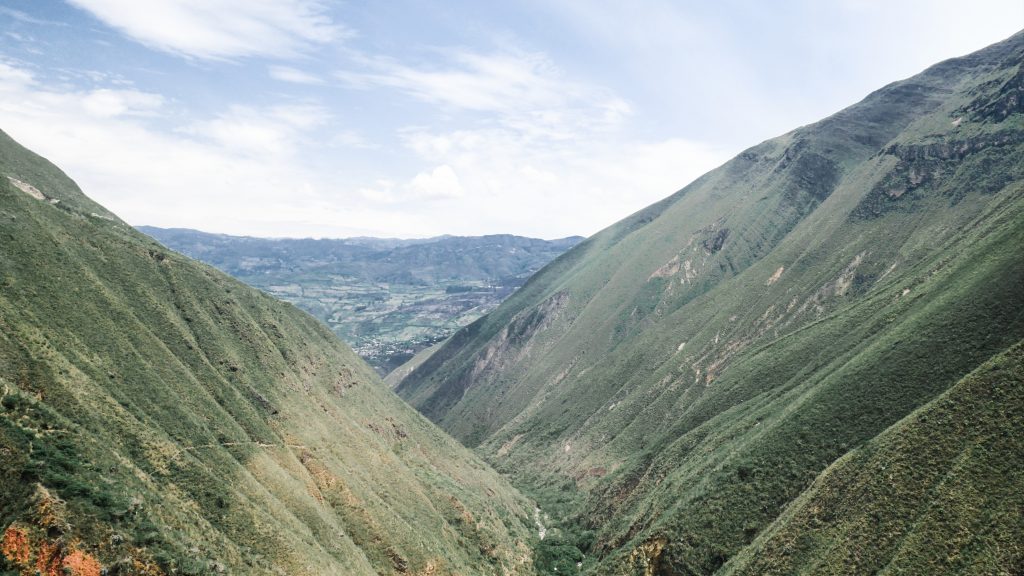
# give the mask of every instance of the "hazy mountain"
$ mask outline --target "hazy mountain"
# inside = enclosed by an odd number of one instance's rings
[[[473,237],[446,236],[417,240],[362,238],[338,239],[269,239],[212,234],[186,229],[164,229],[144,226],[139,229],[174,250],[208,263],[255,287],[294,304],[322,320],[383,375],[409,359],[420,350],[442,340],[494,308],[537,270],[582,240],[581,236],[549,241],[508,235]]]
[[[367,365],[314,318],[210,268],[165,249],[85,197],[59,169],[0,134],[0,529],[0,573],[93,576],[103,574],[532,574],[533,507],[489,467],[392,394]]]
[[[1024,333],[1024,41],[1024,32],[972,55],[943,62],[910,79],[891,84],[829,118],[755,146],[670,197],[602,231],[552,262],[492,313],[460,331],[399,383],[399,394],[537,497],[555,525],[539,552],[544,569],[602,574],[815,573],[1018,573],[1024,568],[1021,480],[1022,356],[1018,345]]]

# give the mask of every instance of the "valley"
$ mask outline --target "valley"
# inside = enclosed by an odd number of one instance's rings
[[[548,241],[505,235],[478,237],[443,237],[420,240],[360,238],[330,240],[248,238],[177,229],[163,229],[143,226],[138,229],[172,249],[209,264],[277,298],[292,303],[321,320],[383,376],[412,358],[416,353],[439,342],[496,307],[542,266],[583,239],[579,237]]]
[[[215,575],[496,576],[1006,574],[1024,573],[1024,118],[1024,31],[880,88],[832,115],[754,145],[681,189],[584,239],[542,240],[506,235],[422,239],[268,239],[132,226],[85,194],[60,168],[0,131],[0,576]],[[445,164],[408,186],[362,194],[393,201],[392,191],[423,207],[465,198],[454,169]],[[455,146],[445,138],[419,140],[401,133],[424,151]],[[309,119],[291,108],[286,115],[295,124]]]

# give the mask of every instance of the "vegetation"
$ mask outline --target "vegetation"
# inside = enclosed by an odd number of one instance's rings
[[[1019,424],[1020,397],[1008,390],[992,395],[1011,404],[966,404],[962,423],[957,409],[943,409],[952,423],[921,434],[908,432],[908,416],[963,389],[980,390],[966,375],[1002,352],[1001,366],[1020,355],[1009,349],[1024,337],[1024,109],[1021,105],[1023,33],[977,53],[938,64],[913,78],[892,84],[827,119],[757,145],[674,195],[604,230],[550,263],[493,312],[457,333],[398,384],[397,392],[507,475],[561,526],[575,552],[559,545],[537,551],[542,570],[551,574],[559,560],[586,554],[578,570],[590,574],[820,573],[937,572],[1016,573],[1024,563],[1024,525],[1008,515],[1020,505],[1008,492],[1022,468],[1013,443],[988,436]],[[878,464],[889,466],[905,457],[931,469],[880,477]],[[1020,372],[1007,368],[997,387],[1020,387]],[[957,525],[978,527],[978,537],[950,533]],[[943,452],[918,443],[944,444]]]
[[[871,441],[834,463],[750,546],[723,570],[728,574],[840,574],[863,573],[974,574],[1020,573],[1024,556],[1021,539],[1024,474],[1024,438],[1018,433],[1024,426],[1024,341],[982,365],[938,398],[919,409]]]
[[[548,241],[508,235],[473,237],[441,237],[422,240],[404,240],[365,238],[337,239],[268,239],[209,234],[192,230],[143,227],[139,229],[172,249],[212,265],[246,283],[293,304],[322,320],[383,376],[409,359],[490,311],[546,263],[583,239],[578,237]]]
[[[394,396],[366,364],[315,319],[217,271],[172,252],[134,230],[85,197],[57,168],[0,135],[0,574],[217,574],[531,574],[534,506],[480,460]]]

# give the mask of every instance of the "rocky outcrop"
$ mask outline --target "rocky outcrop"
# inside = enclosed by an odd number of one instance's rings
[[[565,292],[558,292],[547,299],[538,306],[514,317],[475,359],[472,370],[459,380],[463,393],[484,378],[486,374],[499,370],[522,359],[530,350],[534,336],[548,328],[569,301],[569,294]]]
[[[776,168],[776,172],[788,171],[788,176],[794,185],[786,192],[786,199],[792,202],[801,202],[801,193],[820,203],[830,195],[839,181],[840,173],[838,165],[831,159],[823,155],[809,150],[810,146],[807,140],[796,140],[798,141],[786,149],[784,156]]]
[[[935,142],[897,143],[886,147],[880,154],[897,158],[897,162],[893,169],[881,179],[863,199],[850,216],[854,219],[873,219],[890,212],[901,210],[914,210],[916,200],[935,195],[946,197],[953,203],[959,202],[968,191],[994,193],[1022,173],[1021,146],[1024,142],[1024,130],[1003,130],[962,139],[950,138]]]
[[[945,160],[961,160],[968,156],[989,148],[1011,146],[1024,143],[1024,132],[1016,130],[1006,130],[998,132],[986,134],[964,139],[946,139],[942,141],[923,144],[893,144],[883,149],[882,154],[896,156],[902,163],[909,164],[922,161]]]
[[[1024,66],[1018,66],[1017,73],[987,97],[979,98],[964,108],[964,111],[970,115],[973,120],[986,122],[1001,122],[1014,113],[1024,113]]]

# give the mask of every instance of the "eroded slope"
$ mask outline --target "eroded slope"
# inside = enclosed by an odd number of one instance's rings
[[[90,201],[57,169],[0,134],[0,500],[0,527],[4,528],[0,572],[92,575],[104,567],[109,573],[370,574],[531,574],[531,505],[481,461],[394,396],[361,360],[311,317],[158,245]]]

